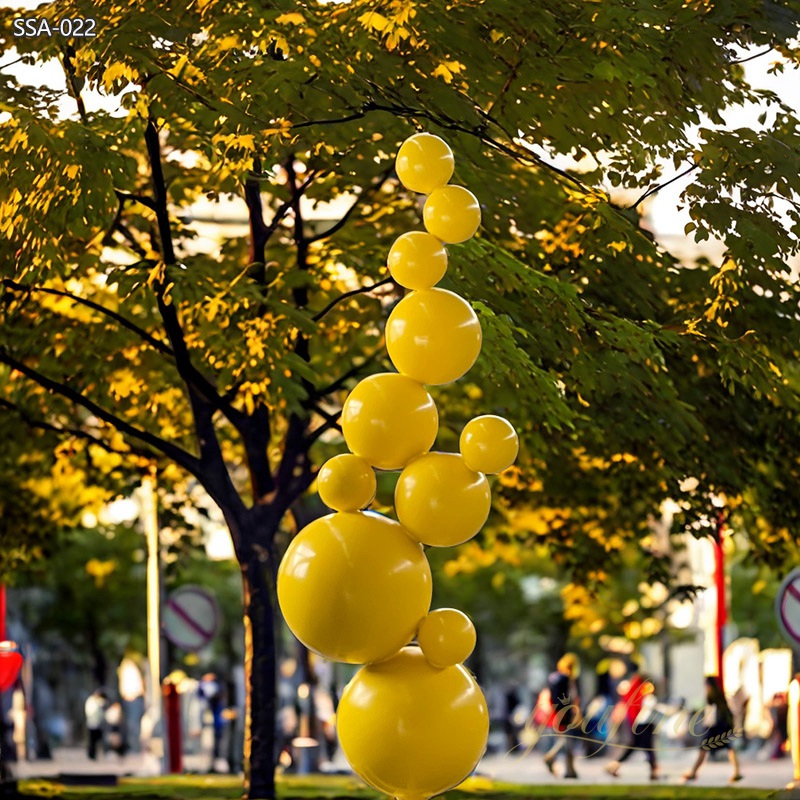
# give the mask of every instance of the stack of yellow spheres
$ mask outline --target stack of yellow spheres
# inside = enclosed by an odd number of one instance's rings
[[[391,245],[386,262],[393,280],[410,291],[395,307],[386,323],[387,351],[397,372],[372,375],[359,382],[346,399],[340,420],[349,453],[335,456],[321,467],[316,484],[321,499],[334,512],[307,525],[292,541],[280,565],[276,592],[287,625],[304,645],[327,659],[364,665],[345,688],[337,712],[337,729],[342,748],[354,771],[375,788],[399,799],[423,800],[454,787],[472,772],[486,748],[489,722],[485,698],[470,672],[463,665],[477,643],[474,625],[464,613],[455,609],[430,610],[433,580],[423,546],[452,547],[475,537],[488,517],[492,497],[486,475],[505,471],[517,459],[518,437],[510,423],[495,415],[475,417],[462,430],[459,453],[430,452],[438,432],[438,412],[427,387],[446,384],[463,376],[474,364],[481,350],[481,327],[472,306],[455,293],[436,287],[449,266],[446,245],[464,242],[476,233],[481,218],[479,202],[466,188],[449,184],[455,168],[452,149],[438,136],[421,132],[404,141],[397,154],[395,171],[408,190],[427,195],[422,213],[426,230],[405,232]],[[395,492],[397,521],[367,510],[376,493],[375,470],[401,470]]]

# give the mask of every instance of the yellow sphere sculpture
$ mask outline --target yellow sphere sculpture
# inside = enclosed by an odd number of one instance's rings
[[[411,536],[426,545],[448,547],[462,544],[477,534],[487,519],[491,504],[491,494],[488,482],[484,475],[470,470],[458,454],[434,452],[417,457],[402,472],[395,487],[395,509],[400,522]]]
[[[428,232],[446,243],[453,244],[464,242],[475,234],[481,222],[481,211],[476,197],[468,190],[463,187],[447,185],[434,190],[426,200],[423,210],[423,216],[425,227]]]
[[[454,157],[451,149],[441,138],[429,133],[419,133],[408,138],[401,146],[396,157],[396,171],[399,179],[404,186],[414,192],[426,194],[449,182],[454,170]]]
[[[287,624],[296,637],[309,649],[330,660],[356,664],[378,661],[394,654],[412,639],[430,606],[432,591],[430,567],[421,546],[410,538],[398,522],[374,513],[340,513],[323,517],[307,525],[292,541],[279,567],[277,589],[279,604]]]
[[[465,462],[471,469],[488,474],[495,474],[503,471],[512,465],[516,459],[519,448],[518,436],[512,425],[504,418],[494,415],[483,415],[472,419],[465,425],[460,437],[460,450]]]
[[[411,293],[398,303],[390,315],[385,330],[387,351],[393,363],[400,373],[425,384],[440,385],[454,381],[463,376],[472,366],[480,353],[482,338],[480,323],[470,304],[454,293],[444,289],[435,288]]]
[[[321,500],[327,506],[337,511],[356,511],[366,507],[373,500],[376,490],[376,476],[368,462],[358,456],[350,454],[340,454],[328,460],[319,471],[317,478],[317,490]]]
[[[403,468],[411,459],[429,450],[438,432],[438,414],[433,399],[420,383],[408,376],[392,373],[380,373],[366,378],[357,384],[345,402],[341,417],[343,435],[351,452],[362,457],[374,467],[387,470]]]
[[[387,259],[387,264],[391,275],[398,284],[411,290],[431,288],[442,279],[447,269],[448,260],[446,250],[440,240],[428,233],[421,231],[412,231],[400,235],[391,246]]]
[[[442,793],[461,782],[473,771],[485,749],[489,726],[488,712],[483,694],[471,674],[460,664],[441,669],[432,666],[418,647],[407,647],[391,659],[362,668],[344,689],[337,713],[337,729],[342,749],[353,769],[371,786],[401,800],[418,800]]]
[[[476,633],[474,625],[468,616],[459,610],[450,608],[434,610],[421,622],[417,636],[418,643],[427,660],[435,667],[443,668],[464,662],[473,651],[476,644]]]

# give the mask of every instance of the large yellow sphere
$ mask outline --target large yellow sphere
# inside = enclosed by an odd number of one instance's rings
[[[437,385],[449,383],[463,376],[472,366],[480,353],[482,337],[480,322],[470,304],[458,295],[445,289],[434,288],[410,293],[395,306],[386,323],[385,334],[387,350],[392,361],[399,372],[422,383]]]
[[[489,727],[488,711],[483,694],[471,674],[461,664],[440,669],[431,666],[418,647],[407,647],[391,659],[362,668],[344,689],[337,713],[337,730],[342,749],[352,768],[366,783],[391,796],[403,800],[419,800],[437,795],[455,786],[469,776],[485,751]]]
[[[440,240],[428,233],[421,231],[412,231],[403,234],[397,238],[389,250],[387,262],[390,273],[398,284],[409,289],[425,289],[433,287],[445,274],[448,262],[446,249]]]
[[[380,373],[366,378],[359,382],[345,401],[341,417],[343,435],[350,450],[363,458],[374,467],[387,470],[401,469],[413,458],[428,451],[433,444],[438,431],[438,413],[433,399],[420,383],[404,375],[393,373]]]
[[[418,643],[426,658],[434,667],[443,668],[461,663],[466,660],[473,651],[476,643],[476,633],[474,625],[468,616],[459,610],[450,608],[433,610],[421,623],[417,635]]]
[[[503,471],[512,465],[516,459],[519,448],[519,439],[514,427],[504,418],[494,415],[484,415],[472,419],[465,425],[460,437],[460,450],[465,462],[471,469],[488,474],[495,474]]]
[[[410,535],[426,545],[446,547],[462,544],[474,536],[486,521],[490,510],[491,494],[489,485],[485,476],[468,468],[459,454],[432,452],[414,459],[401,473],[395,488],[395,507],[398,519]]]
[[[423,210],[423,216],[425,227],[429,233],[447,243],[454,244],[466,241],[476,233],[481,221],[481,211],[477,198],[468,190],[463,187],[447,185],[434,190],[426,200]]]
[[[330,660],[356,664],[373,662],[393,655],[411,640],[429,609],[432,592],[431,570],[421,546],[410,538],[398,522],[371,512],[359,513],[335,513],[313,521],[293,539],[279,567],[277,586],[278,601],[287,624],[296,637],[309,649]]]
[[[408,138],[399,148],[396,158],[396,172],[402,184],[411,191],[427,194],[449,182],[454,170],[454,157],[451,149],[441,138],[429,133],[419,133]]]
[[[369,505],[376,494],[376,476],[368,462],[358,456],[350,454],[341,454],[329,459],[321,468],[317,477],[317,490],[321,500],[327,506],[337,511],[356,511]]]

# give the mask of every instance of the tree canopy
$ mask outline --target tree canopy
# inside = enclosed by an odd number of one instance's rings
[[[279,521],[311,484],[324,453],[341,447],[336,420],[344,395],[359,377],[389,367],[382,341],[383,319],[400,292],[387,278],[385,256],[395,235],[421,226],[419,198],[401,190],[393,174],[393,155],[405,137],[422,128],[444,136],[457,154],[455,179],[477,194],[484,215],[479,237],[450,251],[451,267],[444,284],[473,302],[484,328],[483,354],[464,382],[435,391],[443,423],[438,448],[452,449],[463,420],[477,412],[500,412],[516,425],[524,443],[519,468],[503,477],[497,513],[508,534],[548,545],[558,565],[588,575],[647,532],[648,519],[668,496],[682,505],[685,525],[702,527],[713,493],[748,527],[756,556],[774,562],[796,551],[794,530],[800,516],[798,403],[798,288],[792,268],[800,226],[797,112],[779,94],[749,85],[744,64],[751,57],[772,59],[774,72],[797,69],[798,0],[670,0],[664,3],[549,0],[521,6],[508,0],[301,2],[94,3],[58,1],[31,12],[0,11],[1,294],[0,393],[9,464],[62,441],[88,478],[170,462],[199,480],[225,513],[247,582],[275,560],[274,537]],[[678,177],[691,218],[686,236],[722,241],[722,258],[683,264],[642,225],[648,198]],[[196,218],[230,195],[241,197],[250,232],[203,242]],[[14,19],[96,19],[95,38],[14,37]],[[60,64],[63,87],[22,80],[20,65]],[[726,125],[727,108],[757,103],[762,115],[750,128]],[[2,490],[31,489],[23,469]]]

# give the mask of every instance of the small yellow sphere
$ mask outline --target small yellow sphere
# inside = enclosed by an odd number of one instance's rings
[[[514,427],[504,418],[494,415],[484,415],[472,419],[465,425],[460,437],[460,451],[467,466],[471,469],[488,474],[495,474],[503,471],[512,465],[516,459],[519,448],[519,439]]]
[[[468,190],[460,186],[447,185],[434,190],[426,200],[423,210],[423,216],[425,227],[429,233],[447,243],[452,244],[460,243],[469,239],[476,233],[481,221],[481,211],[477,198]]]
[[[417,637],[419,645],[428,661],[437,668],[443,668],[462,663],[468,658],[473,651],[476,643],[476,633],[474,625],[469,617],[459,610],[447,608],[434,610],[421,622]]]
[[[359,382],[345,401],[341,417],[343,435],[351,452],[363,458],[374,467],[386,470],[401,469],[415,457],[430,450],[438,431],[438,413],[433,399],[420,383],[407,376],[394,373],[380,373],[366,378]]]
[[[482,339],[480,323],[470,304],[457,294],[440,288],[434,288],[411,293],[398,303],[387,320],[385,334],[387,350],[394,365],[400,373],[425,384],[440,385],[454,381],[461,377],[472,367],[480,352]]]
[[[368,462],[358,456],[350,454],[342,454],[329,459],[321,468],[317,477],[317,491],[323,503],[330,508],[337,511],[356,511],[369,505],[376,494],[376,476]]]
[[[356,664],[377,661],[395,654],[412,639],[430,606],[432,591],[431,571],[422,547],[410,538],[398,522],[371,512],[359,513],[335,513],[313,521],[292,540],[280,564],[277,583],[278,602],[287,624],[296,637],[309,649],[330,660]]]
[[[398,284],[409,289],[425,289],[433,287],[445,274],[448,262],[446,250],[439,239],[423,231],[411,231],[403,234],[396,239],[389,251],[387,262],[390,273]]]
[[[399,179],[406,188],[417,193],[428,194],[438,187],[445,185],[450,179],[454,170],[454,157],[451,149],[441,138],[429,133],[418,133],[406,139],[399,149],[396,158],[396,171]]]
[[[471,674],[461,664],[439,669],[432,666],[418,647],[406,647],[391,659],[362,668],[344,689],[337,712],[337,731],[343,752],[355,772],[369,785],[399,800],[420,800],[437,795],[455,786],[469,776],[485,751],[489,728],[489,718],[485,698]]]
[[[415,459],[402,471],[395,488],[395,507],[398,519],[411,536],[427,546],[450,547],[464,543],[477,534],[486,521],[491,507],[491,492],[486,476],[469,469],[459,454],[434,452],[425,454]]]

